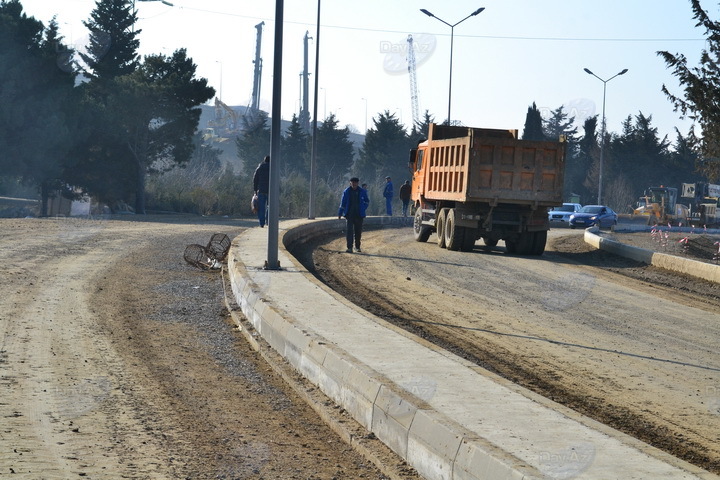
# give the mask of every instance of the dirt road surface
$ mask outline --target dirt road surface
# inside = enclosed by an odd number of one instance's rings
[[[225,233],[232,238],[254,222],[180,217],[143,217],[132,220],[80,219],[0,219],[0,479],[118,479],[379,479],[385,476],[332,432],[311,408],[251,349],[227,316],[220,273],[196,270],[181,258],[186,244],[206,244],[213,233]]]
[[[718,286],[654,269],[591,248],[582,241],[582,231],[551,230],[548,250],[541,258],[506,255],[503,245],[489,249],[478,242],[473,252],[454,252],[438,248],[433,234],[428,243],[415,243],[409,228],[371,231],[364,235],[362,254],[346,254],[342,236],[317,242],[313,254],[299,252],[304,261],[322,279],[357,304],[386,319],[545,396],[713,472],[720,473],[720,290]]]

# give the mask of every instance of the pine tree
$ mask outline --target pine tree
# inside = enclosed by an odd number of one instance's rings
[[[268,114],[260,110],[253,115],[245,115],[241,120],[243,133],[236,138],[236,142],[237,154],[242,164],[242,171],[244,176],[251,179],[256,168],[266,155],[270,155],[270,141],[271,133],[268,124]]]
[[[58,26],[54,17],[46,30],[41,22],[24,14],[19,1],[0,2],[0,97],[2,105],[0,109],[0,167],[4,175],[19,178],[23,183],[37,188],[41,195],[41,214],[45,214],[45,209],[50,192],[62,184],[61,178],[63,161],[80,137],[77,127],[77,97],[74,87],[74,75],[68,61],[71,57],[71,50],[66,47],[58,33]]]
[[[693,18],[697,21],[697,25],[705,28],[706,42],[700,58],[700,67],[690,67],[684,54],[672,54],[667,51],[657,51],[683,87],[683,96],[677,96],[669,91],[666,85],[662,85],[662,90],[680,113],[700,126],[701,135],[698,139],[698,149],[702,160],[701,171],[711,182],[720,179],[720,111],[717,107],[720,103],[720,44],[720,22],[711,19],[701,5],[700,0],[691,0],[692,9],[694,13]]]
[[[309,146],[310,136],[305,132],[297,115],[293,114],[292,120],[282,141],[282,166],[283,176],[296,173],[309,180]]]
[[[557,141],[563,135],[570,146],[574,147],[577,142],[577,127],[574,127],[575,117],[569,117],[563,106],[561,106],[552,111],[550,116],[547,120],[543,119],[542,121],[544,137],[552,141]]]
[[[386,111],[373,118],[374,127],[368,130],[358,159],[353,169],[357,175],[373,182],[382,180],[386,176],[391,176],[397,183],[409,175],[407,168],[410,148],[414,147],[403,126],[395,116],[388,111]]]
[[[90,41],[87,54],[81,52],[80,56],[87,66],[82,70],[89,78],[106,81],[134,72],[140,64],[140,58],[138,54],[139,42],[138,36],[142,30],[135,30],[134,26],[137,20],[137,13],[134,9],[132,0],[98,0],[89,20],[83,23],[90,30]]]
[[[526,119],[522,136],[522,140],[533,140],[538,141],[545,140],[545,138],[542,127],[542,117],[534,101],[533,104],[529,107],[526,115]]]
[[[334,114],[332,114],[324,120],[318,130],[316,162],[317,174],[317,179],[324,179],[330,185],[339,183],[345,178],[353,164],[354,158],[354,148],[353,144],[349,139],[350,132],[348,127],[339,128],[339,123]]]

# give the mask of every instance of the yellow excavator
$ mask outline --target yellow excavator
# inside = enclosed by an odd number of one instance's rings
[[[647,225],[664,224],[671,224],[675,225],[688,223],[689,209],[686,205],[677,202],[678,196],[678,192],[677,188],[659,186],[661,187],[651,187],[646,190],[644,195],[640,197],[637,206],[633,212],[633,217],[647,217]]]

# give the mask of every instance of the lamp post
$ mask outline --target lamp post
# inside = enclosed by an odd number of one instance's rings
[[[365,103],[365,129],[364,133],[366,136],[367,132],[367,98],[362,98],[361,101],[362,99]]]
[[[222,99],[222,95],[223,75],[223,64],[220,60],[215,62],[218,63],[220,67],[220,75],[219,90],[219,94],[217,98]]]
[[[453,49],[454,39],[454,27],[471,17],[480,13],[486,8],[481,7],[466,17],[454,24],[451,24],[436,16],[424,8],[419,10],[428,16],[435,18],[446,25],[451,26],[451,36],[450,59],[449,84],[447,124],[450,125],[451,121],[451,106],[452,84]]]
[[[319,77],[319,53],[321,9],[321,0],[317,0],[317,10],[316,39],[315,75],[313,101],[313,113],[312,130],[311,151],[310,174],[309,207],[308,219],[315,219],[315,194],[317,151],[317,137],[318,131],[317,127],[318,105]]]
[[[175,5],[170,2],[165,0],[136,0],[142,2],[147,2],[158,1],[168,6],[173,6]]]
[[[605,110],[606,96],[606,86],[608,82],[618,76],[623,75],[628,71],[628,68],[624,69],[606,80],[599,77],[586,67],[584,71],[600,80],[603,84],[602,122],[601,131],[600,156],[598,186],[598,194],[597,203],[602,204],[603,167],[604,161],[604,152],[606,124]]]

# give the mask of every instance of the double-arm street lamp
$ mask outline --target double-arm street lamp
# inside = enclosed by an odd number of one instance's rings
[[[603,84],[602,122],[601,130],[600,153],[598,185],[598,191],[597,204],[602,204],[603,167],[604,159],[604,151],[606,131],[605,103],[606,95],[606,86],[609,81],[618,76],[625,74],[629,70],[626,68],[606,80],[599,77],[586,67],[584,71],[600,80]]]
[[[147,2],[158,1],[168,6],[174,6],[171,2],[164,0],[136,0],[142,2]]]
[[[486,8],[481,7],[466,17],[454,24],[451,24],[436,16],[427,10],[422,8],[420,11],[429,16],[435,18],[451,28],[451,37],[450,60],[449,85],[447,125],[451,125],[451,106],[452,84],[453,49],[454,37],[454,27],[471,17],[480,13]]]

